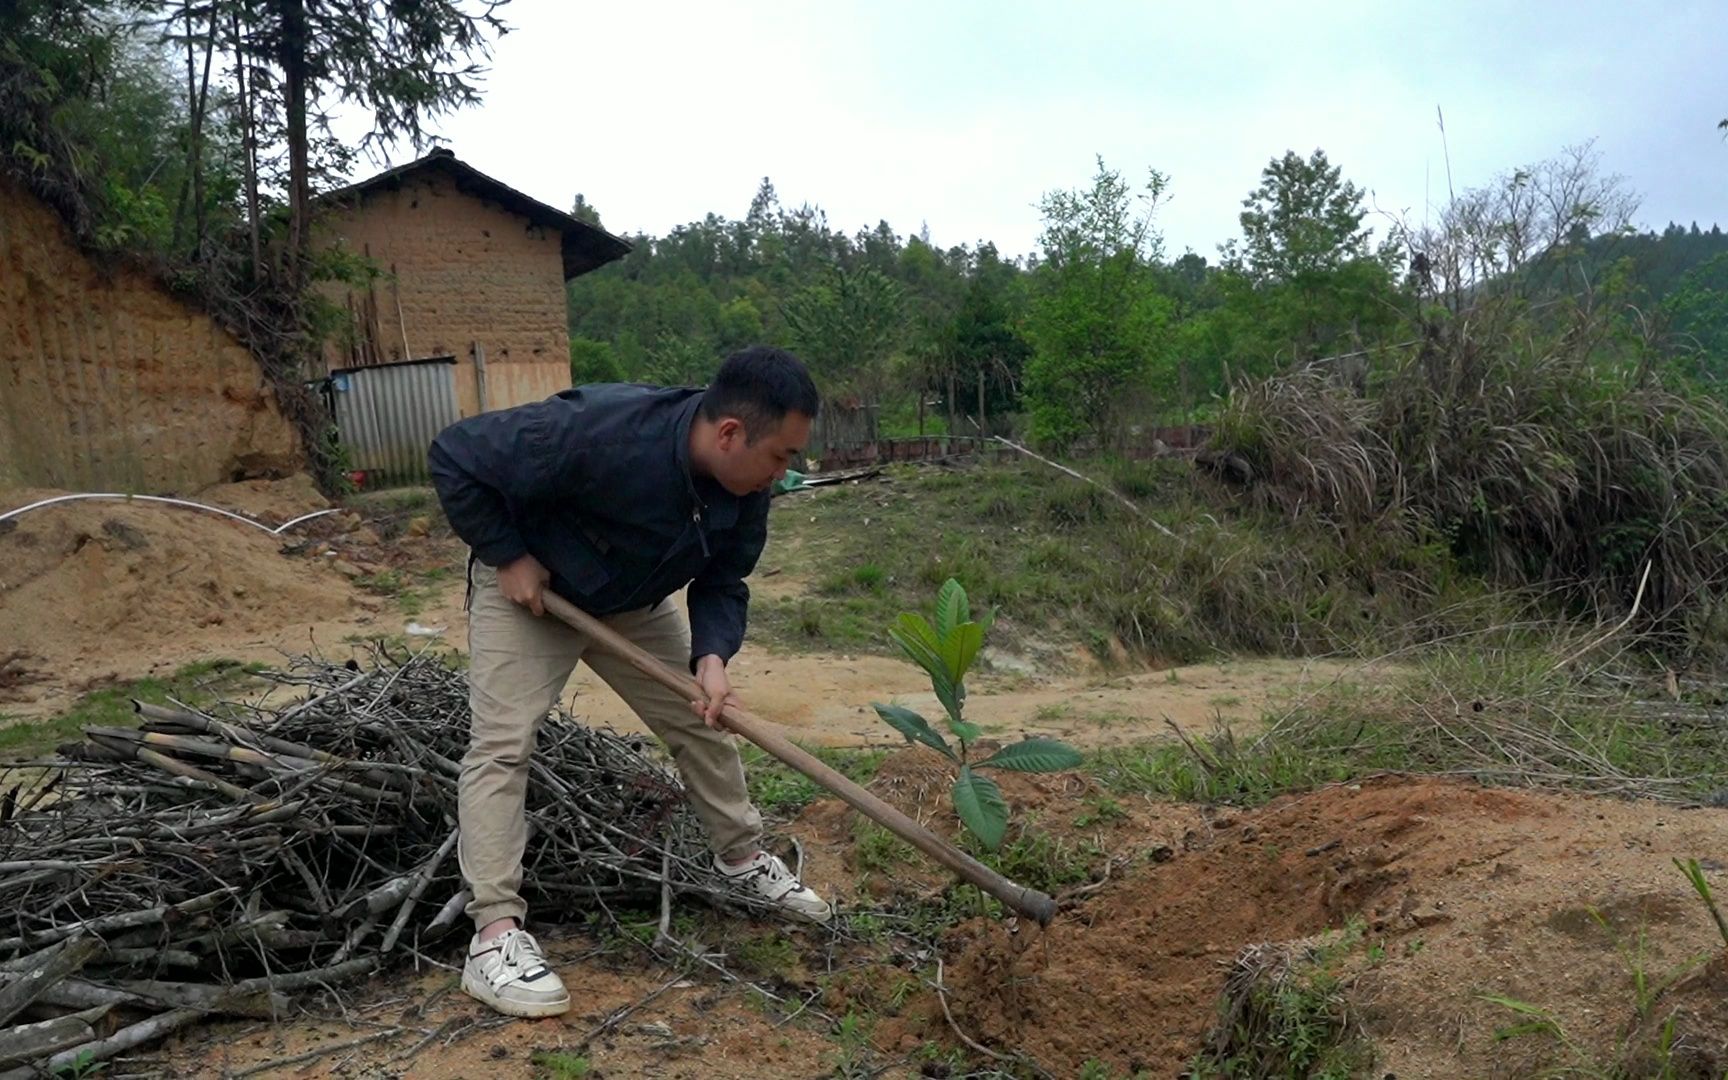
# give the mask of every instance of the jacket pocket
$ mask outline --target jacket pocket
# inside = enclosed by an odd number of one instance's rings
[[[558,521],[541,521],[530,540],[529,549],[546,553],[540,557],[555,580],[555,586],[563,584],[583,598],[594,599],[617,578],[617,570],[576,520]]]

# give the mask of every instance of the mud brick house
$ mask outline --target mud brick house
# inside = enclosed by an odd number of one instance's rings
[[[169,292],[149,274],[114,260],[96,261],[81,251],[60,214],[20,185],[0,176],[0,487],[185,494],[216,483],[249,477],[285,475],[303,467],[300,441],[292,425],[282,416],[260,367],[248,349],[209,315]]]
[[[521,193],[457,158],[449,149],[439,149],[422,158],[319,197],[319,242],[336,241],[344,250],[367,261],[380,275],[366,283],[335,290],[334,297],[346,313],[347,329],[325,346],[326,369],[332,375],[401,362],[441,359],[452,363],[456,406],[460,417],[540,399],[570,387],[565,282],[623,256],[630,246],[617,237]]]

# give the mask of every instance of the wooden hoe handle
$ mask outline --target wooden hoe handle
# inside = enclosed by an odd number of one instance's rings
[[[819,760],[784,736],[777,727],[730,703],[721,714],[726,726],[818,784],[968,882],[1045,927],[1055,914],[1055,902],[1049,895],[1011,881],[923,827],[903,813]],[[706,696],[693,678],[675,671],[609,627],[548,589],[541,595],[544,608],[614,656],[624,660],[644,674],[692,702]]]

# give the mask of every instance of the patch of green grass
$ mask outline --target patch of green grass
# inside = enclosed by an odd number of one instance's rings
[[[1116,710],[1098,710],[1088,712],[1082,715],[1081,719],[1088,723],[1101,728],[1125,725],[1134,725],[1142,722],[1142,718],[1133,716]]]
[[[1033,719],[1038,722],[1051,723],[1061,720],[1071,713],[1072,707],[1066,703],[1049,703],[1039,706],[1034,712]]]
[[[1096,1059],[1088,1059],[1082,1066],[1078,1075],[1080,1080],[1118,1080],[1118,1075],[1102,1062]],[[1152,1080],[1153,1073],[1142,1069],[1120,1075],[1125,1080]]]
[[[1371,769],[1345,750],[1315,740],[1296,747],[1280,741],[1254,753],[1244,749],[1227,729],[1187,745],[1174,741],[1157,741],[1096,751],[1084,766],[1110,790],[1122,794],[1147,794],[1206,804],[1257,805],[1286,792],[1312,789],[1326,783],[1348,780]],[[1338,741],[1348,741],[1348,731],[1338,731]]]
[[[1076,828],[1087,828],[1095,825],[1110,824],[1126,820],[1129,814],[1116,799],[1106,794],[1096,793],[1087,796],[1084,804],[1085,808],[1073,821]]]
[[[395,569],[387,569],[355,578],[356,585],[375,595],[394,598],[403,616],[413,618],[423,614],[427,607],[438,599],[443,584],[454,573],[449,567],[440,567],[408,573]]]
[[[1188,1075],[1200,1080],[1269,1080],[1349,1080],[1372,1062],[1372,1051],[1348,1031],[1341,973],[1342,962],[1361,943],[1366,924],[1357,917],[1304,952],[1274,962],[1242,991],[1243,999],[1221,1003],[1229,1012],[1232,1027],[1190,1063]]]
[[[134,680],[86,693],[62,713],[40,720],[21,720],[0,726],[0,757],[25,757],[44,752],[63,742],[80,739],[82,729],[88,726],[130,727],[136,725],[136,715],[131,703],[133,699],[166,706],[173,698],[197,707],[245,683],[261,666],[228,659],[213,659],[188,664],[165,676]]]
[[[822,598],[759,603],[752,611],[757,638],[787,648],[894,651],[884,630],[899,612],[927,607],[929,592],[952,575],[966,587],[975,608],[1000,608],[996,641],[1011,649],[1032,637],[1092,644],[1103,658],[1119,643],[1132,655],[1184,663],[1236,651],[1298,655],[1349,647],[1373,637],[1394,648],[1415,615],[1429,614],[1410,634],[1426,638],[1484,623],[1498,608],[1455,604],[1456,592],[1431,589],[1428,583],[1465,581],[1464,575],[1432,573],[1445,554],[1377,538],[1378,549],[1347,550],[1334,532],[1231,504],[1175,461],[1129,463],[1125,486],[1155,501],[1158,519],[1178,536],[1163,534],[1109,494],[1040,465],[988,465],[960,471],[892,467],[894,483],[836,487],[773,514],[770,527],[777,543],[807,554],[821,551]]]
[[[875,942],[888,940],[892,932],[892,924],[880,914],[872,911],[860,911],[845,915],[847,929],[853,935],[864,940]]]
[[[798,950],[794,943],[782,934],[776,933],[746,939],[731,946],[729,950],[730,956],[743,968],[765,978],[787,979],[796,969],[798,962]]]
[[[877,1071],[871,1064],[873,1056],[870,1036],[873,1023],[871,1019],[854,1011],[848,1011],[838,1024],[832,1036],[840,1048],[833,1060],[833,1076],[840,1080],[857,1080],[876,1075]]]
[[[346,500],[347,505],[361,511],[375,513],[412,513],[436,510],[439,506],[435,490],[429,487],[401,487],[357,494]]]
[[[860,816],[854,824],[854,856],[858,869],[865,872],[886,873],[914,858],[915,850],[911,845],[883,827]]]
[[[426,519],[428,535],[449,536],[451,532],[434,490],[429,487],[406,487],[351,494],[344,501],[344,505],[363,516],[382,538],[388,540],[402,537],[416,517]]]
[[[963,834],[963,843],[973,855],[1014,881],[1045,892],[1054,892],[1066,886],[1081,884],[1093,879],[1095,869],[1099,868],[1108,854],[1093,844],[1070,842],[1038,828],[1035,823],[1023,822],[1013,827],[996,852],[983,851],[969,833]]]
[[[785,818],[794,816],[807,805],[826,792],[812,780],[752,745],[745,745],[740,748],[747,775],[748,788],[753,802],[763,814]],[[889,752],[885,749],[819,748],[806,748],[823,762],[859,784],[869,783]]]
[[[1728,770],[1728,744],[1705,716],[1664,718],[1640,707],[1631,692],[1583,681],[1556,662],[1573,650],[1558,634],[1545,640],[1506,640],[1499,630],[1466,637],[1460,645],[1418,655],[1418,661],[1370,685],[1337,682],[1287,712],[1266,717],[1276,734],[1240,741],[1227,727],[1189,741],[1165,740],[1100,750],[1090,756],[1087,767],[1111,792],[1155,795],[1202,803],[1258,804],[1277,795],[1386,772],[1462,774],[1490,784],[1544,782],[1584,790],[1632,790],[1668,799],[1699,800],[1710,796]]]
[[[537,1080],[581,1080],[590,1075],[593,1066],[587,1057],[560,1050],[542,1050],[533,1052],[531,1063],[537,1071]]]
[[[818,587],[821,592],[832,595],[841,595],[857,593],[868,594],[880,594],[885,590],[888,579],[887,572],[873,563],[865,563],[854,568],[825,578]]]

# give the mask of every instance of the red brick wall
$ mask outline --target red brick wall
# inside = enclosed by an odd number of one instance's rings
[[[473,346],[477,342],[484,351],[488,408],[493,409],[545,397],[570,386],[565,298],[559,233],[537,227],[497,205],[457,190],[450,179],[434,173],[407,178],[399,188],[369,191],[357,206],[326,211],[320,223],[325,238],[337,238],[349,253],[368,257],[385,274],[368,288],[332,292],[351,328],[348,337],[328,344],[325,361],[332,368],[444,355],[457,356],[457,394],[464,417],[480,410]]]

